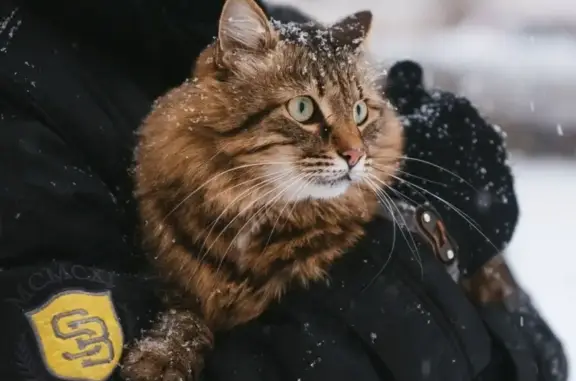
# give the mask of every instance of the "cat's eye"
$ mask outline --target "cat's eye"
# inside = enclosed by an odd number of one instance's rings
[[[354,120],[357,125],[360,125],[365,122],[368,116],[368,107],[365,101],[361,100],[354,105],[353,112]]]
[[[315,102],[310,97],[306,96],[297,96],[289,101],[287,105],[287,109],[292,118],[301,123],[308,121],[314,115],[315,107]]]

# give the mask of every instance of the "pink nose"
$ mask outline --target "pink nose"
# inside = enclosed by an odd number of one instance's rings
[[[340,156],[345,159],[349,167],[349,168],[353,168],[360,160],[365,154],[365,151],[362,149],[350,149],[343,152],[339,152]]]

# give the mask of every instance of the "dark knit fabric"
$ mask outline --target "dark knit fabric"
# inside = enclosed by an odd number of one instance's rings
[[[486,121],[468,100],[453,94],[436,90],[428,91],[424,88],[422,70],[418,64],[410,61],[396,63],[390,70],[385,92],[398,111],[404,126],[406,141],[404,165],[400,176],[403,180],[396,188],[405,200],[415,204],[430,203],[439,212],[457,241],[461,254],[461,271],[471,274],[489,259],[503,250],[511,239],[518,219],[518,206],[515,194],[513,177],[507,162],[507,153],[503,134],[499,128]]]

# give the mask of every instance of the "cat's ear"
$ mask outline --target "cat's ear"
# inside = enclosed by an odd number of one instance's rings
[[[265,13],[254,0],[227,0],[224,4],[219,23],[218,42],[220,51],[225,52],[233,50],[262,51],[272,48],[276,41],[276,33],[270,23]]]
[[[343,44],[351,46],[356,49],[364,45],[370,32],[372,25],[373,16],[371,11],[361,11],[344,18],[338,21],[330,27],[333,35],[335,37]]]

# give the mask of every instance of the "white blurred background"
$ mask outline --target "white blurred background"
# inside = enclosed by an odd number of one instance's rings
[[[373,54],[387,64],[406,57],[417,61],[424,67],[427,84],[468,96],[488,119],[500,125],[508,134],[508,144],[511,149],[521,213],[518,229],[509,248],[508,256],[519,280],[532,295],[541,312],[564,343],[571,363],[576,367],[576,302],[576,249],[576,196],[576,0],[272,0],[266,0],[271,3],[292,4],[320,21],[330,23],[352,12],[364,9],[371,9],[375,17],[370,44]]]

